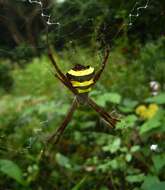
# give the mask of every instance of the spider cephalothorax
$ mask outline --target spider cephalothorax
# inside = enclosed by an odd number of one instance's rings
[[[72,117],[74,112],[80,104],[83,104],[88,105],[94,109],[94,110],[100,114],[100,115],[106,122],[109,126],[114,127],[117,121],[119,121],[118,119],[113,117],[107,112],[102,108],[95,103],[88,95],[92,88],[91,88],[99,79],[104,69],[108,59],[109,53],[109,49],[106,50],[105,53],[104,59],[101,66],[100,71],[99,69],[96,73],[94,68],[90,66],[84,66],[79,64],[75,65],[72,69],[67,72],[66,75],[59,69],[50,49],[51,48],[48,49],[49,57],[56,71],[55,77],[56,77],[72,92],[75,96],[75,97],[71,106],[71,107],[68,112],[67,115],[59,128],[49,137],[48,142],[52,141],[53,143],[57,143],[61,136],[67,125],[70,121]]]

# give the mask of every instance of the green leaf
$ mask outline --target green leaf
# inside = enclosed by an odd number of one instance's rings
[[[158,95],[150,98],[147,98],[146,101],[148,103],[153,102],[159,104],[165,104],[165,93],[162,93]]]
[[[18,165],[13,162],[13,161],[1,159],[0,162],[0,172],[1,172],[7,175],[7,176],[12,178],[18,182],[18,183],[23,184],[24,184],[23,178],[23,174],[21,170]]]
[[[161,155],[154,155],[152,158],[154,165],[155,168],[158,173],[165,165],[165,155],[163,154]]]
[[[56,156],[56,160],[59,165],[68,169],[71,169],[72,167],[69,159],[65,156],[59,153],[57,153]]]
[[[96,101],[99,105],[104,107],[108,101],[109,102],[116,104],[119,104],[121,101],[121,96],[117,93],[105,93],[101,95],[99,95],[96,99]]]
[[[119,150],[121,143],[121,139],[119,138],[115,138],[113,142],[103,147],[103,151],[108,152],[114,153]]]
[[[138,145],[134,145],[136,146],[132,146],[130,150],[132,154],[133,153],[136,152],[140,150],[140,146]]]
[[[80,190],[81,187],[85,182],[87,178],[87,176],[83,177],[85,178],[82,178],[78,184],[75,184],[77,185],[70,190]]]
[[[153,184],[153,186],[149,189],[152,190],[165,190],[165,182],[161,182],[157,184]],[[148,189],[147,188],[147,190],[148,190]]]
[[[137,106],[138,102],[134,100],[128,99],[124,99],[123,104],[123,105],[132,109],[136,107],[134,106]]]
[[[135,122],[137,121],[137,117],[136,116],[132,114],[133,115],[130,115],[122,119],[121,122],[118,122],[116,127],[117,129],[121,129],[130,127],[134,126]]]
[[[54,109],[56,106],[54,102],[52,101],[44,103],[38,105],[37,108],[37,110],[39,114],[43,114],[48,112],[51,113],[49,112],[54,112],[55,109]]]
[[[132,159],[132,155],[128,153],[127,153],[125,158],[127,162],[130,162]]]
[[[152,186],[151,184],[146,187],[143,187],[142,190],[165,190],[165,182],[160,182],[158,183],[152,183]]]
[[[154,117],[151,119],[147,121],[141,126],[140,130],[140,134],[143,134],[153,129],[157,128],[161,126],[161,121],[160,123],[159,117],[155,117],[157,116]]]
[[[141,182],[144,181],[145,176],[143,175],[145,174],[139,174],[135,175],[130,175],[126,177],[126,180],[131,183]]]
[[[112,103],[119,104],[121,101],[121,96],[117,93],[107,93],[106,96],[110,98],[106,100],[110,102]]]
[[[118,109],[123,113],[129,113],[133,111],[133,109],[128,107],[123,106],[119,106]]]
[[[109,161],[109,163],[107,162],[107,167],[106,167],[106,170],[109,170],[109,166],[111,166],[113,170],[115,170],[118,169],[119,166],[118,160],[114,159],[113,160]],[[108,165],[109,165],[109,166]]]
[[[123,104],[119,106],[119,110],[122,112],[126,113],[133,112],[135,107],[138,103],[139,102],[129,99],[124,99],[123,103],[121,103]]]
[[[65,115],[69,108],[69,105],[68,104],[65,104],[61,105],[59,109],[57,111],[58,114],[61,115]]]
[[[142,189],[143,190],[151,190],[151,189],[153,186],[154,185],[161,183],[160,182],[157,176],[153,176],[147,175],[149,176],[146,176],[143,183],[141,187]],[[152,190],[156,190],[158,189],[154,189]]]

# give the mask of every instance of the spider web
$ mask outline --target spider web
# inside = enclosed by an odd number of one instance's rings
[[[73,19],[74,16],[78,16],[82,13],[78,11],[77,15],[74,15],[73,17],[69,14],[73,9],[73,7],[67,8],[65,7],[66,10],[59,16],[56,15],[56,12],[52,12],[51,8],[58,6],[60,7],[61,5],[66,3],[69,0],[58,0],[54,2],[50,2],[48,6],[45,5],[44,0],[17,0],[17,2],[22,3],[28,7],[31,6],[31,10],[35,9],[34,8],[34,7],[38,7],[38,13],[39,16],[42,20],[45,25],[42,30],[41,33],[45,33],[46,36],[47,28],[48,28],[59,36],[60,36],[60,40],[64,40],[65,41],[64,45],[64,49],[67,44],[74,45],[74,36],[78,34],[82,29],[84,30],[88,25],[92,25],[96,23],[97,22],[94,17],[88,17],[86,21],[83,23],[78,23],[77,27],[70,30],[67,34],[63,34],[63,32],[69,24],[74,21],[69,21],[69,19],[66,23],[66,18],[72,17],[71,18]],[[112,33],[111,39],[112,37],[111,41],[115,39],[119,36],[120,32],[123,28],[128,27],[130,30],[136,22],[137,18],[143,15],[143,11],[148,8],[148,6],[150,2],[150,0],[140,0],[135,2],[127,17],[121,26],[121,27],[117,28],[117,32],[113,34]],[[92,36],[94,34],[90,33],[89,34],[80,36],[77,38],[82,40]],[[0,53],[5,53],[11,55],[13,54],[13,50],[9,51],[4,49],[0,49]],[[103,26],[103,32],[106,30],[111,30],[112,27],[113,29],[113,23],[107,26]],[[42,44],[37,46],[36,48],[40,50],[45,49],[46,49],[46,44],[43,42]],[[72,4],[76,4],[76,0],[70,3]],[[25,47],[31,49],[32,47],[29,43],[29,47]],[[58,41],[56,39],[52,41],[55,43]],[[105,10],[105,7],[101,8]],[[105,39],[100,39],[103,40]]]
[[[72,7],[70,8],[66,8],[65,12],[62,15],[58,16],[55,14],[57,13],[52,11],[53,7],[57,6],[61,6],[67,2],[67,0],[58,0],[51,3],[47,6],[46,7],[42,0],[19,0],[16,2],[22,3],[29,7],[30,5],[32,10],[35,7],[33,6],[38,7],[39,18],[40,17],[43,21],[44,24],[42,32],[43,34],[44,32],[46,37],[48,31],[52,31],[52,30],[59,36],[61,40],[65,41],[64,46],[64,48],[68,46],[69,43],[70,47],[74,47],[74,36],[78,34],[82,29],[85,30],[85,29],[88,25],[92,25],[96,22],[95,18],[91,17],[90,17],[83,23],[79,23],[79,25],[75,28],[71,29],[67,34],[63,34],[63,32],[69,24],[69,19],[66,23],[66,18],[70,16],[70,12],[72,11]],[[134,25],[135,22],[138,21],[138,17],[139,17],[143,15],[143,11],[149,7],[150,1],[151,0],[141,1],[140,0],[135,2],[126,19],[118,29],[117,32],[113,35],[111,40],[115,40],[120,34],[121,30],[125,27],[130,29],[135,26]],[[6,149],[9,151],[21,154],[26,154],[27,150],[30,150],[35,143],[43,132],[49,123],[52,119],[53,115],[40,122],[40,127],[36,128],[33,132],[31,136],[27,138],[27,143],[24,149],[20,150],[16,150],[11,147],[12,148],[8,147]],[[46,49],[47,47],[46,40],[42,44],[37,46],[36,48],[39,49]],[[90,37],[94,34],[90,33],[89,34],[81,37],[79,35],[78,39],[84,40]],[[4,52],[7,54],[13,54],[13,51],[7,51],[4,49],[0,49],[0,52]],[[107,25],[109,26],[106,26],[105,30],[108,30],[114,26],[111,25]],[[5,148],[6,147],[0,147],[0,151],[5,151]],[[73,54],[77,53],[76,52],[74,48],[71,52]],[[0,142],[3,142],[3,137],[4,136],[0,137]],[[99,55],[101,55],[100,50],[96,49]],[[29,45],[28,49],[32,48],[30,44]],[[54,39],[54,43],[58,42]],[[73,4],[77,2],[73,1]],[[50,68],[46,68],[44,69],[48,69]],[[101,56],[100,57],[102,60]],[[52,74],[51,72],[50,75]]]

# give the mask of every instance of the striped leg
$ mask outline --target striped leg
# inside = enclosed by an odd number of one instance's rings
[[[116,123],[120,120],[118,119],[113,117],[107,112],[102,108],[95,103],[92,99],[88,98],[87,101],[88,105],[93,108],[96,112],[100,114],[103,119],[107,122],[109,126],[114,127],[115,127]]]
[[[78,93],[76,89],[72,87],[72,85],[66,81],[60,78],[57,74],[53,73],[55,77],[59,79],[68,89],[72,91],[72,93],[76,95]]]
[[[47,143],[57,144],[60,139],[60,138],[62,135],[64,131],[68,124],[71,120],[74,112],[78,106],[78,103],[76,97],[73,101],[73,102],[67,114],[67,115],[63,121],[58,129],[47,139]]]

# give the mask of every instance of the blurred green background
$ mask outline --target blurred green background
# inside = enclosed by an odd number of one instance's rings
[[[0,7],[0,189],[5,190],[123,190],[165,190],[165,91],[165,0],[153,1],[142,0],[136,1],[126,0],[47,0],[43,0],[43,13],[51,16],[49,21],[59,24],[49,25],[49,40],[58,64],[65,74],[75,63],[94,66],[98,70],[103,58],[103,51],[106,46],[110,46],[111,50],[108,64],[100,80],[90,94],[91,98],[108,111],[121,118],[115,129],[109,128],[103,120],[91,109],[85,106],[79,107],[59,143],[51,149],[46,145],[45,157],[41,156],[45,140],[60,124],[65,116],[73,98],[71,93],[53,76],[53,69],[47,54],[47,47],[46,40],[47,30],[46,23],[47,17],[42,17],[39,4],[21,0],[0,0]],[[130,22],[129,15],[139,14],[138,18],[133,16]],[[145,7],[148,1],[148,7],[139,9],[137,7]]]

